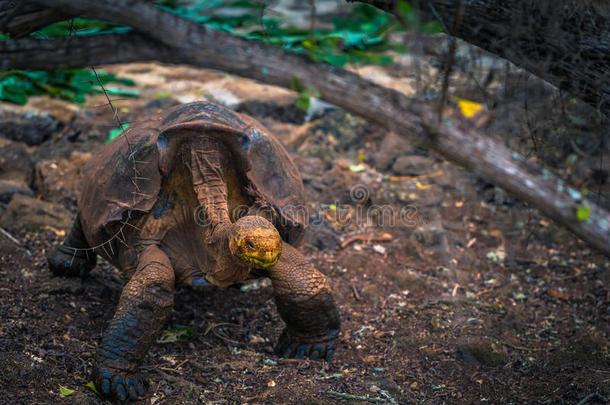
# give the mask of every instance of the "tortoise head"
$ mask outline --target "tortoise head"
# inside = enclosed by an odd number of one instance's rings
[[[232,254],[244,263],[250,267],[266,269],[274,266],[277,262],[280,256],[282,248],[282,240],[277,230],[273,224],[261,216],[249,215],[238,219],[235,223],[233,229],[228,238],[229,248]]]

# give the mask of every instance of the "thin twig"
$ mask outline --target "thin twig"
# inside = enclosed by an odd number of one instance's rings
[[[389,402],[388,399],[379,397],[360,396],[351,394],[345,393],[329,390],[321,392],[324,394],[333,397],[341,399],[351,400],[364,401],[374,403],[385,403]]]
[[[10,240],[14,243],[20,247],[23,247],[23,244],[17,239],[13,236],[7,231],[3,228],[0,227],[0,233],[1,233]]]
[[[3,228],[0,227],[0,233],[10,240],[12,242],[21,248],[25,250],[25,251],[28,256],[32,256],[32,254],[30,250],[26,248],[22,242],[21,242],[7,231]]]

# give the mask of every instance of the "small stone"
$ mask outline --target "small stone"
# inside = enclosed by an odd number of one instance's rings
[[[428,158],[421,156],[413,155],[411,156],[402,156],[398,157],[392,167],[393,172],[398,175],[413,176],[419,176],[432,171],[434,166],[434,161]]]
[[[506,257],[506,253],[505,249],[502,246],[495,250],[496,251],[491,251],[487,253],[486,258],[491,261],[495,263],[502,263],[505,261]]]
[[[249,341],[250,344],[256,344],[265,343],[265,339],[263,337],[256,335],[251,335]]]
[[[403,138],[392,132],[389,132],[382,142],[379,149],[374,158],[375,164],[378,169],[384,171],[390,169],[399,156],[412,151],[413,147]]]
[[[383,255],[386,253],[386,248],[380,245],[375,245],[374,244],[373,249],[375,252],[380,254]]]
[[[274,380],[270,380],[269,382],[268,380],[267,386],[271,388],[275,387],[276,386],[276,382]]]
[[[446,232],[442,225],[436,222],[432,222],[423,225],[419,227],[413,232],[413,236],[416,241],[423,245],[427,247],[434,247],[442,245],[446,243]]]

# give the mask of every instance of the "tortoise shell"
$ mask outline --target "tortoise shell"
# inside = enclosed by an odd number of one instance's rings
[[[84,183],[78,203],[78,207],[84,232],[90,246],[97,246],[107,241],[117,224],[151,212],[159,197],[162,181],[174,165],[181,145],[191,137],[212,136],[222,141],[232,153],[236,167],[245,181],[245,191],[267,215],[285,241],[294,245],[301,242],[306,225],[303,214],[304,204],[304,190],[300,175],[288,153],[278,140],[256,121],[220,105],[207,102],[194,102],[176,107],[162,114],[132,124],[122,135],[103,147],[85,166],[83,175]]]

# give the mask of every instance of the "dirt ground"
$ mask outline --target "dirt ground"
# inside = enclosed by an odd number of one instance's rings
[[[180,289],[170,323],[143,365],[151,384],[144,403],[165,404],[330,404],[334,403],[517,404],[601,404],[610,402],[610,262],[533,210],[467,172],[339,110],[322,110],[310,122],[292,105],[292,93],[209,71],[141,64],[114,67],[114,71],[137,80],[141,98],[114,101],[125,122],[169,105],[205,97],[222,101],[261,120],[288,146],[302,174],[310,200],[311,226],[302,250],[330,278],[343,321],[339,347],[332,363],[280,359],[271,350],[283,326],[274,307],[270,285],[258,283],[222,290],[212,288],[202,294]],[[24,147],[15,142],[0,144],[5,179],[22,178],[35,194],[1,204],[0,226],[14,237],[0,236],[0,404],[102,403],[87,387],[95,350],[117,304],[123,282],[117,270],[102,262],[86,280],[51,277],[44,254],[61,239],[75,207],[81,164],[103,143],[114,116],[100,94],[79,108],[44,98],[32,100],[25,110],[47,111],[60,125],[42,145]],[[381,81],[390,78],[397,89],[409,85],[386,72],[362,70]],[[60,386],[75,391],[61,397]]]

